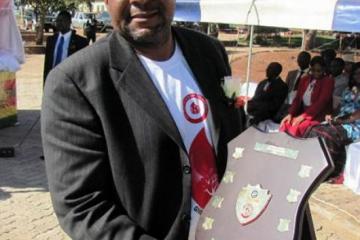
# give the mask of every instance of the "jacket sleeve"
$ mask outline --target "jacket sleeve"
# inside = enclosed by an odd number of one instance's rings
[[[50,41],[52,38],[53,37],[48,37],[50,38],[47,38],[45,50],[44,68],[43,75],[43,83],[44,85],[47,76],[50,70],[51,70],[50,58],[49,53],[54,50],[50,49]]]
[[[105,142],[100,122],[94,110],[69,76],[62,72],[60,68],[56,68],[49,74],[47,83],[45,87],[42,109],[41,127],[46,169],[51,196],[55,212],[63,229],[73,240],[93,240],[130,239],[155,240],[150,235],[146,234],[144,230],[133,222],[127,215],[120,201],[113,192],[115,187],[112,181]]]
[[[285,82],[289,87],[291,86],[289,86],[292,74],[292,71],[289,71],[286,78]]]
[[[304,118],[310,120],[314,119],[317,115],[323,113],[326,109],[329,104],[332,100],[334,87],[334,79],[332,78],[325,78],[322,80],[321,87],[320,96],[316,99],[317,100],[310,105],[303,114]]]
[[[85,38],[81,37],[80,39],[79,50],[88,46],[89,44],[88,40]]]

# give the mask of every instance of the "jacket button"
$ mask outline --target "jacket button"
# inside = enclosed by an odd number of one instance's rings
[[[187,165],[184,165],[183,168],[183,172],[186,174],[190,174],[191,172],[191,167]]]
[[[186,222],[190,222],[191,220],[191,218],[189,214],[183,214],[181,218],[182,218],[182,221]]]

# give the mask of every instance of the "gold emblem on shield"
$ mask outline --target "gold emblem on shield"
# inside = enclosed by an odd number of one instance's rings
[[[236,206],[236,215],[238,220],[240,224],[244,226],[257,220],[262,214],[266,209],[270,202],[272,196],[269,190],[263,188],[259,185],[251,186],[253,185],[248,185],[242,189],[238,195]]]

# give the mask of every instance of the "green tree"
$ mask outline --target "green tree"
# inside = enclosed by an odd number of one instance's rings
[[[65,0],[24,0],[24,3],[32,6],[37,14],[36,38],[36,44],[38,45],[42,45],[43,43],[44,33],[44,28],[45,18],[49,10],[57,9],[61,6],[65,6],[64,1]]]

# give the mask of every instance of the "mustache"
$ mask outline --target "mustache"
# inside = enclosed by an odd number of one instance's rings
[[[125,19],[129,21],[130,21],[132,16],[146,12],[157,12],[157,14],[164,16],[166,11],[165,6],[161,3],[159,1],[151,0],[144,3],[142,3],[136,2],[129,5],[125,12],[126,12]]]

